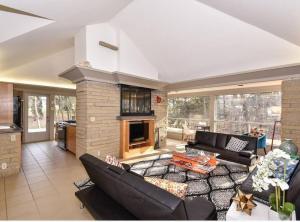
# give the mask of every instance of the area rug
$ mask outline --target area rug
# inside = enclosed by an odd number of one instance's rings
[[[132,171],[145,177],[156,177],[173,181],[188,184],[188,193],[186,198],[194,198],[200,196],[209,200],[216,206],[218,216],[218,220],[225,220],[226,215],[231,203],[231,199],[235,194],[238,188],[247,177],[249,173],[247,167],[242,165],[226,162],[221,162],[214,171],[206,175],[193,172],[170,164],[170,160],[173,154],[164,154],[160,155],[157,155],[147,159],[147,161],[138,162],[131,164],[131,171]]]

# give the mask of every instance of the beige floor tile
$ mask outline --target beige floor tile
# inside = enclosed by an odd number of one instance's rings
[[[38,177],[28,177],[27,180],[29,185],[32,184],[39,182],[46,181],[48,181],[48,178],[45,176],[42,176]]]
[[[0,211],[6,211],[6,203],[5,198],[4,200],[0,200]]]
[[[30,217],[36,215],[34,216],[39,216],[39,214],[38,210],[34,201],[30,201],[25,203],[17,205],[18,206],[7,207],[7,215],[8,219],[14,219],[18,218],[21,219],[26,217],[24,216],[29,216],[30,214]]]
[[[14,181],[6,182],[5,185],[5,189],[6,191],[10,189],[17,189],[21,188],[28,187],[28,183],[27,183],[26,179],[22,180]]]
[[[86,209],[80,209],[80,203],[74,193],[78,189],[74,187],[73,182],[86,177],[86,172],[78,159],[73,155],[57,148],[55,142],[45,142],[41,143],[29,144],[24,145],[22,155],[22,169],[20,174],[0,180],[0,202],[2,198],[2,208],[0,208],[0,219],[31,220],[41,219],[48,220],[92,220],[93,218]]]
[[[6,190],[6,197],[7,199],[12,197],[26,194],[31,193],[30,190],[28,186],[22,186],[24,187],[8,188]]]
[[[32,194],[35,200],[40,199],[38,198],[43,198],[59,196],[59,193],[54,188],[50,187],[50,188],[41,189],[41,190],[32,191]]]
[[[24,180],[6,182],[5,185],[5,189],[6,191],[11,190],[18,189],[26,187],[28,187],[28,184],[24,176]]]
[[[54,188],[53,184],[48,180],[44,181],[40,181],[29,185],[30,189],[32,192],[35,191],[46,189],[50,188]]]
[[[28,194],[26,191],[26,193],[15,196],[14,196],[7,198],[6,202],[7,206],[7,207],[11,207],[15,206],[29,202],[33,201],[33,197],[31,193],[29,192]]]
[[[4,210],[0,210],[0,220],[7,220],[6,209]]]
[[[44,171],[40,170],[36,171],[24,171],[25,176],[28,180],[29,176],[31,178],[36,177],[45,176],[45,175]]]
[[[5,190],[4,185],[2,186],[0,186],[0,201],[3,200],[5,200]]]
[[[25,170],[24,171],[25,176],[37,175],[38,174],[42,174],[45,172],[39,167],[37,168]]]

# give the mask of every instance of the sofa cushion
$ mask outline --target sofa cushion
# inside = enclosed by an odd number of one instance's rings
[[[250,157],[241,156],[239,152],[230,151],[230,150],[216,148],[205,145],[202,145],[198,144],[189,148],[195,149],[202,150],[214,153],[218,153],[219,154],[216,158],[230,161],[237,163],[238,163],[249,166],[252,165],[252,162],[255,157],[255,155],[253,155]]]
[[[241,140],[235,137],[231,137],[230,141],[228,143],[225,148],[227,150],[233,151],[235,152],[239,152],[243,150],[247,145],[250,142],[242,140]]]
[[[222,151],[222,149],[220,149],[206,145],[198,144],[189,148],[195,149],[202,150],[214,153],[221,153]]]
[[[187,189],[188,185],[184,183],[180,183],[154,177],[147,177],[143,178],[148,182],[165,190],[182,199],[185,199],[185,197],[187,193]]]
[[[245,146],[244,150],[253,150],[255,155],[256,153],[257,155],[257,140],[259,140],[255,137],[246,136],[242,135],[228,135],[227,138],[227,144],[230,141],[231,137],[234,137],[244,141],[248,141],[248,143],[246,147]]]
[[[160,188],[146,182],[141,178],[131,174],[124,170],[110,170],[115,166],[110,166],[99,159],[88,154],[84,154],[80,158],[92,182],[100,189],[101,189],[114,200],[121,205],[138,218],[144,220],[164,219],[169,220],[181,219],[183,220],[187,219],[183,200]]]
[[[195,139],[198,144],[208,145],[214,147],[216,146],[216,141],[217,135],[216,133],[200,131],[198,131],[197,130]]]
[[[227,142],[227,135],[225,134],[217,133],[216,143],[215,147],[216,145],[216,148],[220,148],[225,149]]]

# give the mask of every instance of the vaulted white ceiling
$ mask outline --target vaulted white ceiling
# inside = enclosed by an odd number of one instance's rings
[[[300,12],[299,14],[300,6],[300,0],[262,0],[221,0],[197,0],[205,4],[239,19],[253,25],[265,30],[284,39],[300,46]]]
[[[41,1],[31,0],[0,0],[0,4],[52,19],[53,23],[16,36],[0,44],[0,82],[2,72],[8,80],[10,75],[21,79],[36,78],[38,83],[47,75],[47,83],[55,85],[58,81],[57,74],[53,72],[60,70],[59,68],[51,69],[52,73],[48,73],[48,67],[44,68],[40,67],[31,72],[30,67],[38,66],[25,64],[46,64],[38,61],[43,57],[51,58],[50,54],[59,52],[73,46],[73,36],[85,25],[105,22],[109,22],[126,33],[149,61],[158,71],[160,80],[172,82],[226,75],[233,73],[300,63],[300,0],[294,0],[222,0],[88,0],[45,0]],[[68,65],[64,62],[61,69]],[[69,62],[71,54],[67,53]]]
[[[195,0],[139,0],[131,3],[113,19],[113,23],[118,26],[129,35],[145,54],[148,59],[157,67],[161,79],[170,82],[211,77],[245,71],[279,66],[296,63],[300,62],[300,47],[290,42],[256,26],[252,25],[230,15]],[[268,1],[268,5],[267,3],[260,5],[265,8],[278,8],[282,1]],[[286,21],[284,25],[298,30],[300,26],[295,25]],[[216,6],[220,2],[225,2],[229,4],[238,2],[234,0],[228,0],[226,1],[215,1]],[[285,4],[290,4],[299,9],[298,4],[292,1]],[[254,17],[259,15],[252,11],[247,13]],[[259,4],[255,1],[256,8],[259,8]],[[287,27],[281,27],[284,33]],[[252,0],[247,3],[251,4]]]
[[[0,4],[28,12],[51,19],[55,22],[52,24],[22,35],[0,44],[0,70],[8,69],[31,61],[50,54],[67,48],[73,46],[73,37],[82,27],[89,24],[105,22],[110,19],[132,0],[46,0],[39,1],[33,0],[0,0]],[[14,27],[10,25],[10,21],[8,19],[5,24],[14,30]]]
[[[22,35],[26,33],[34,30],[49,24],[53,22],[53,21],[46,19],[35,17],[20,14],[16,14],[4,11],[0,11],[0,18],[1,18],[0,22],[1,32],[0,39],[0,43],[4,42],[8,40],[17,36]]]

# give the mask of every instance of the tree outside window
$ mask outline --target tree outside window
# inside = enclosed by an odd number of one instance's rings
[[[250,132],[250,129],[255,127],[259,128],[263,128],[266,134],[268,139],[271,139],[272,137],[274,122],[280,120],[281,116],[281,92],[267,92],[265,93],[247,94],[225,95],[221,95],[216,97],[215,116],[215,130],[218,132],[238,134],[241,134]],[[280,128],[276,129],[275,139],[280,141]]]
[[[168,101],[168,127],[173,128],[182,128],[182,125],[185,123],[192,129],[196,127],[199,123],[204,122],[207,124],[209,123],[209,108],[210,98],[205,96],[204,97],[200,96],[194,96],[190,97],[182,97],[170,98]]]
[[[64,96],[59,95],[55,96],[55,122],[58,122],[70,120],[75,120],[76,112],[76,97],[68,96]]]

